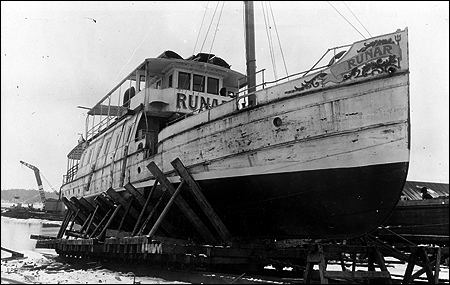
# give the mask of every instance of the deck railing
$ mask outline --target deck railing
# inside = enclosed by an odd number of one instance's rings
[[[63,175],[63,185],[69,182],[73,181],[78,170],[78,165],[80,164],[77,164],[72,167],[68,169],[66,175]]]

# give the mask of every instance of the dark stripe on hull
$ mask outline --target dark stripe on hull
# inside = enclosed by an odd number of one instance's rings
[[[396,205],[401,194],[407,175],[408,163],[399,163],[350,168],[329,169],[298,172],[248,176],[197,181],[202,189],[206,197],[234,237],[255,238],[350,238],[362,235],[375,229],[385,221]],[[192,230],[193,226],[176,215],[184,215],[176,209],[170,219],[179,229]],[[188,190],[181,195],[189,200]]]

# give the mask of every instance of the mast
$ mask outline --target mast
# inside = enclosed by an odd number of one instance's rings
[[[254,14],[253,1],[244,1],[245,11],[245,19],[246,57],[247,77],[248,95],[256,91],[256,68],[255,45],[254,18]],[[253,94],[248,97],[249,101],[248,104],[253,106],[256,102],[256,98]]]

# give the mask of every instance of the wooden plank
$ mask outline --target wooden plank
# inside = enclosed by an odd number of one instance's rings
[[[372,279],[391,279],[391,276],[389,272],[385,271],[344,271],[346,272],[340,271],[325,271],[324,273],[324,277],[327,278],[331,278],[352,279],[367,279],[365,280]]]
[[[215,239],[208,229],[186,202],[180,195],[175,201],[175,202],[180,208],[187,217],[194,225],[205,240],[212,243],[216,243]],[[153,161],[146,166],[150,171],[158,180],[161,184],[169,193],[173,195],[176,190],[162,172]]]
[[[131,236],[131,232],[121,231],[119,230],[107,229],[105,235],[106,238],[110,237],[114,237],[118,238],[123,237],[129,237]]]
[[[221,237],[225,242],[230,243],[231,241],[231,235],[226,227],[216,213],[212,207],[203,194],[198,184],[192,177],[183,164],[179,158],[177,158],[171,162],[171,163],[174,168],[183,179],[188,183],[189,189],[200,206],[214,227]]]

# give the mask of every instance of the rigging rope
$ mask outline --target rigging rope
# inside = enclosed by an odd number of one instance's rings
[[[194,48],[192,54],[196,53],[195,52],[199,37],[200,37],[201,30],[203,25],[204,20],[206,16],[207,11],[209,3],[209,2],[208,0],[206,7],[205,12],[203,16],[203,17],[199,30],[195,45],[194,44]]]
[[[282,54],[283,63],[285,68],[286,74],[286,76],[288,76],[288,72],[284,55],[280,40],[276,24],[274,15],[273,14],[273,9],[272,9],[270,1],[269,0],[269,5],[273,21],[274,27],[275,27],[275,31],[277,36],[278,42],[280,48],[281,56]]]
[[[226,1],[223,1],[222,6],[220,11],[218,20],[216,26],[216,27],[212,41],[209,53],[211,54],[212,49],[215,39],[218,29],[218,28],[220,21],[223,10],[223,9],[225,2]]]
[[[268,31],[271,29],[269,21],[269,19],[266,19],[267,6],[265,10],[264,5],[265,2],[261,2],[264,20],[266,32],[269,44],[269,50],[272,63],[273,70],[274,74],[275,80],[277,80],[277,76],[276,65],[274,57],[274,52],[273,45],[271,35],[272,34]]]
[[[355,27],[337,10],[328,0],[327,2],[337,13],[338,11],[339,16],[340,14],[342,18],[343,17],[354,29],[365,39],[367,38]]]
[[[200,53],[202,51],[207,38],[212,24],[213,22],[213,20],[217,11],[217,10],[219,3],[220,2],[218,2],[215,8],[214,13],[211,19],[211,21],[208,28],[207,32],[205,36],[205,38],[200,49]]]
[[[40,172],[41,175],[48,184],[48,186],[49,184],[51,188],[56,195],[59,195],[59,193],[55,190],[51,184],[45,177],[41,171]]]
[[[346,2],[342,1],[343,3],[352,14],[356,19],[359,23],[365,30],[369,35],[371,38],[372,36],[368,30],[366,28],[359,20],[356,16],[351,10],[345,3]]]

